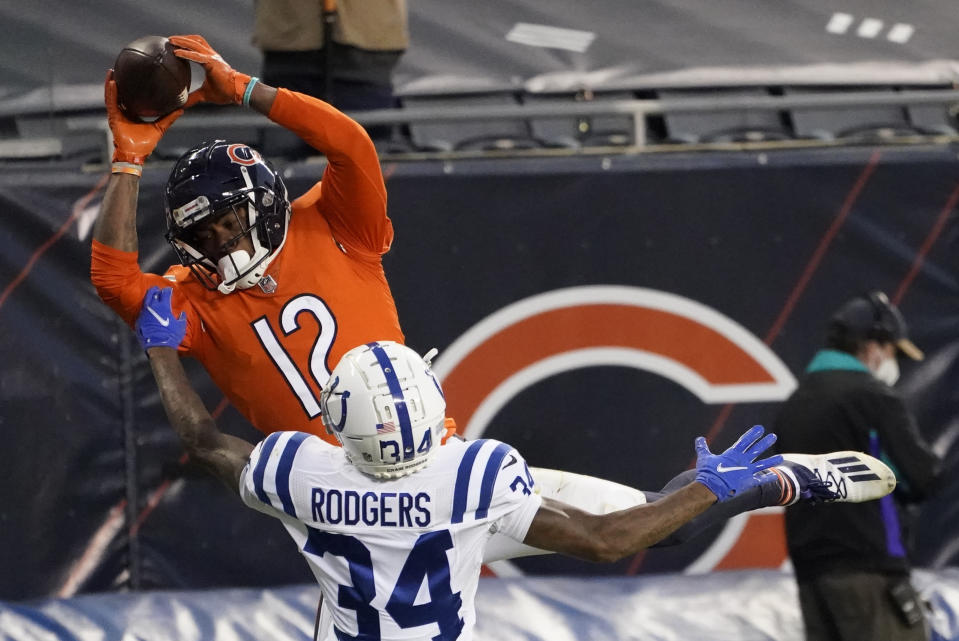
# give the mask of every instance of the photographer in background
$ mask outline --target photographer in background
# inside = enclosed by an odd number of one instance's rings
[[[881,459],[894,469],[899,480],[895,492],[875,502],[858,504],[798,505],[786,511],[786,530],[788,547],[798,583],[800,603],[808,641],[925,641],[930,637],[921,601],[910,582],[910,565],[905,523],[907,506],[921,502],[933,487],[941,462],[921,437],[915,421],[893,386],[899,376],[898,357],[921,360],[924,354],[907,338],[907,327],[902,315],[883,292],[874,292],[849,300],[831,317],[825,348],[816,353],[798,387],[781,409],[775,424],[779,451],[825,452],[839,450],[860,450]],[[840,480],[826,477],[831,489],[842,493],[851,490]]]

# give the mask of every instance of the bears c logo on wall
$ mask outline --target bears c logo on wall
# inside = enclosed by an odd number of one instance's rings
[[[605,365],[633,367],[657,373],[679,384],[707,404],[784,400],[797,385],[794,377],[774,353],[748,330],[717,311],[684,297],[650,289],[622,286],[586,286],[551,291],[518,301],[490,315],[458,338],[435,362],[434,371],[441,380],[450,402],[450,413],[464,426],[466,438],[479,438],[496,412],[519,392],[541,380],[558,373],[583,367]]]
[[[631,367],[656,373],[679,384],[706,404],[782,401],[796,388],[796,380],[775,353],[747,329],[713,309],[689,299],[662,291],[628,286],[582,286],[551,291],[515,302],[487,317],[456,339],[434,363],[434,372],[442,382],[449,405],[448,412],[461,424],[463,434],[470,439],[480,438],[491,420],[512,398],[535,383],[562,372],[593,366]],[[700,571],[718,566],[743,529],[743,519],[730,522],[737,534],[722,535],[693,566]]]

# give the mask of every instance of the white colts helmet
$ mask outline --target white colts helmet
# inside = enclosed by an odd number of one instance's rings
[[[325,426],[338,439],[350,461],[364,473],[379,478],[393,478],[407,475],[426,465],[445,433],[445,399],[439,383],[431,371],[429,359],[436,352],[432,350],[425,359],[411,349],[392,341],[378,341],[354,348],[344,355],[332,373],[321,395],[322,419]]]

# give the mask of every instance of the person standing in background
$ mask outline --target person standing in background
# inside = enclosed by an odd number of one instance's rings
[[[910,582],[906,508],[923,500],[933,488],[941,462],[922,439],[916,423],[899,394],[891,387],[899,377],[898,356],[921,360],[924,354],[907,338],[907,327],[902,315],[883,292],[874,292],[849,300],[831,316],[825,348],[816,353],[798,387],[782,407],[775,423],[779,451],[827,452],[833,450],[861,450],[883,460],[895,470],[898,482],[895,492],[873,503],[812,506],[801,503],[785,512],[787,544],[798,584],[800,603],[808,641],[924,641],[930,638],[921,600]],[[833,491],[848,492],[859,477],[851,472],[847,480],[822,478]]]
[[[393,91],[393,71],[409,44],[407,0],[255,0],[253,44],[263,53],[261,78],[267,85],[283,87],[321,99],[346,112],[393,108],[396,103]],[[375,140],[390,136],[391,127],[371,127],[370,136]]]

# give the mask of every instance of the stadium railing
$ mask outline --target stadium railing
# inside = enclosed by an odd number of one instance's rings
[[[608,96],[598,94],[585,101],[580,93],[544,100],[539,95],[516,93],[499,102],[467,96],[444,96],[442,100],[408,99],[406,107],[351,113],[362,125],[393,127],[394,136],[378,144],[382,154],[411,157],[474,154],[584,153],[614,149],[626,152],[742,146],[779,147],[859,143],[907,143],[959,139],[959,91],[951,87],[917,88],[881,87],[781,88],[703,89],[685,92],[626,92],[640,97],[625,99],[622,90]],[[39,89],[16,98],[0,99],[0,160],[85,156],[85,162],[105,161],[112,146],[99,92],[84,86]],[[200,107],[185,114],[171,131],[195,140],[205,135],[257,137],[276,125],[259,115],[240,108]],[[433,139],[438,125],[446,125],[450,140],[425,148],[417,145],[416,128],[433,127]],[[560,142],[538,138],[535,132],[548,122],[572,132]],[[618,123],[614,135],[588,137],[590,123],[601,120]],[[476,137],[477,123],[485,123],[492,135]],[[456,140],[455,131],[471,130],[470,140]],[[692,134],[676,130],[678,121],[697,130]],[[175,140],[168,145],[172,154],[181,146]],[[814,115],[815,127],[804,124]]]

